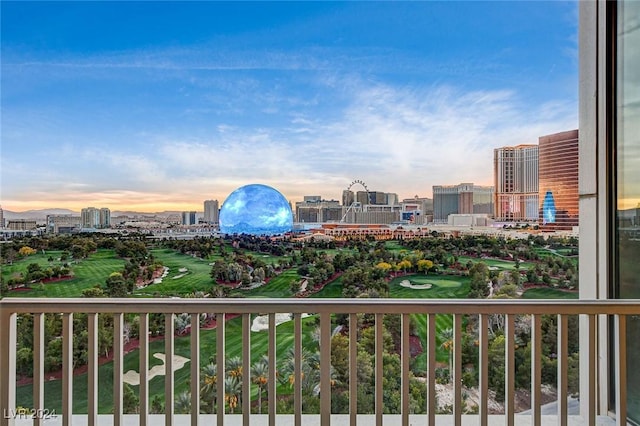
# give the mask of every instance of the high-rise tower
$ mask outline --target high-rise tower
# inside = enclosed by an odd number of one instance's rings
[[[219,205],[218,200],[205,200],[204,203],[204,221],[210,224],[217,224],[219,221]]]
[[[518,145],[518,146],[498,148],[494,150],[494,174],[495,200],[494,205],[496,221],[538,221],[538,163],[539,158],[537,145]]]
[[[547,229],[571,229],[578,224],[578,206],[579,202],[578,193],[578,130],[573,130],[540,137],[538,146],[539,158],[539,220],[542,226]]]

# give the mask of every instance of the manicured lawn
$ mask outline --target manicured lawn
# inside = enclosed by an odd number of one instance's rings
[[[245,251],[245,254],[250,255],[255,259],[259,259],[268,264],[272,264],[279,263],[283,260],[289,260],[291,256],[275,256],[270,254],[251,251]]]
[[[537,288],[532,288],[527,290],[522,294],[521,298],[526,299],[578,299],[579,295],[577,291],[573,292],[552,288],[546,288],[541,287]]]
[[[433,275],[415,274],[413,275],[400,276],[391,280],[389,284],[389,295],[393,298],[465,298],[469,290],[469,278],[463,276]],[[428,289],[415,289],[404,287],[400,285],[405,279],[416,285],[430,284],[433,286]]]
[[[183,254],[170,249],[156,249],[151,251],[155,258],[163,263],[164,266],[169,268],[169,274],[163,279],[162,283],[149,285],[145,288],[134,291],[136,295],[152,296],[157,294],[166,295],[184,295],[198,291],[209,292],[213,284],[213,280],[210,276],[211,266],[209,265],[210,261]],[[179,272],[183,268],[187,268],[187,272]]]
[[[498,259],[487,258],[481,259],[463,256],[459,256],[459,262],[463,265],[470,261],[474,263],[481,262],[485,263],[488,267],[494,267],[498,268],[502,270],[515,270],[515,262],[506,260]],[[524,271],[532,267],[535,267],[535,263],[529,262],[520,262],[519,269]]]
[[[407,250],[407,248],[402,246],[398,241],[394,241],[393,240],[389,241],[385,241],[385,248],[390,251],[396,251]]]
[[[42,290],[38,284],[32,284],[33,288],[29,290],[15,290],[8,293],[7,297],[39,297],[56,298],[81,297],[83,290],[99,285],[103,285],[110,274],[122,270],[124,266],[124,260],[117,257],[113,250],[99,250],[85,259],[68,261],[73,273],[73,279],[45,283]],[[49,263],[46,259],[50,256],[57,260],[62,252],[58,251],[47,251],[44,255],[40,253],[21,260],[7,267],[3,266],[2,270],[3,280],[6,273],[10,277],[14,272],[25,270],[28,263],[38,263],[49,268]],[[61,266],[63,262],[55,261],[51,264]]]
[[[301,278],[298,274],[296,268],[291,268],[271,279],[263,286],[250,290],[245,290],[237,289],[232,293],[242,295],[246,297],[280,298],[285,297],[291,297],[293,294],[290,289],[291,283],[297,281]]]
[[[309,298],[342,298],[343,285],[342,282],[342,276],[329,283],[324,286],[323,289],[309,296]]]

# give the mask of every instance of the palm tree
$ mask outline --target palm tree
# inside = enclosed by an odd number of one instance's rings
[[[214,363],[209,363],[202,368],[200,375],[201,379],[200,386],[201,396],[205,401],[206,404],[211,406],[211,412],[213,413],[215,410],[216,388],[217,378],[217,367]]]
[[[180,393],[176,395],[174,405],[176,414],[189,414],[191,407],[191,397],[190,392],[186,391]]]
[[[189,326],[190,328],[191,318],[190,314],[184,313],[182,313],[178,315],[177,314],[174,321],[176,333],[179,335],[183,335],[186,331],[186,330]]]
[[[238,406],[240,399],[242,385],[242,381],[236,376],[225,377],[225,401],[229,406],[231,415],[233,414],[236,407]]]
[[[268,382],[268,364],[267,359],[264,355],[259,361],[252,365],[251,370],[251,381],[258,386],[258,413],[261,414],[262,393]]]
[[[240,358],[236,356],[228,359],[226,363],[227,369],[226,373],[231,377],[237,378],[241,380],[243,375],[242,366],[242,362]]]

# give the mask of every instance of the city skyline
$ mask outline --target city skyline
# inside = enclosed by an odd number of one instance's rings
[[[536,142],[540,136],[577,128],[577,2],[274,3],[268,2],[198,2],[190,3],[2,2],[2,162],[0,205],[12,212],[55,207],[76,210],[93,205],[144,212],[200,210],[204,199],[224,200],[235,188],[255,182],[272,186],[293,202],[313,193],[337,200],[352,180],[363,179],[371,190],[399,193],[399,198],[430,197],[432,185],[465,182],[491,186],[493,148]]]

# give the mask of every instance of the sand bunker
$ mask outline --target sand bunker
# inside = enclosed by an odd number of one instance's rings
[[[165,354],[161,353],[156,353],[152,356],[162,361],[162,364],[153,366],[149,371],[148,376],[149,381],[156,376],[165,374]],[[123,376],[123,381],[131,385],[136,386],[140,384],[140,374],[133,370],[128,370]],[[190,359],[177,355],[173,354],[173,370],[175,371],[181,369]]]
[[[250,290],[261,287],[261,286],[265,285],[265,282],[263,281],[259,282],[254,282],[247,286],[241,286],[237,287],[238,289],[243,290]]]
[[[404,280],[399,284],[402,286],[407,288],[416,289],[430,289],[432,286],[432,284],[413,284],[408,280]]]
[[[262,315],[254,318],[252,323],[251,330],[255,332],[265,331],[269,329],[269,315]],[[288,321],[292,320],[292,315],[287,313],[275,313],[275,320],[276,326]],[[304,312],[300,317],[304,318],[310,315]]]
[[[163,273],[162,276],[153,280],[153,283],[156,284],[162,283],[163,279],[167,276],[169,272],[169,268],[168,267],[164,267]]]

